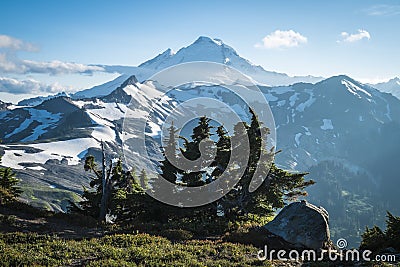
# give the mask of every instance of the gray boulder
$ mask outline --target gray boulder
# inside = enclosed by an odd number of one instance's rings
[[[330,244],[329,217],[328,213],[324,208],[313,205],[305,201],[292,203],[281,210],[281,212],[270,222],[264,226],[266,230],[273,234],[282,238],[282,239],[296,247],[306,248],[315,250],[328,248]]]

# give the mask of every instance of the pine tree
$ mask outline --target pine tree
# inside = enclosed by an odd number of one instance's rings
[[[315,182],[311,181],[307,181],[303,178],[307,173],[290,173],[279,168],[273,163],[273,159],[274,153],[272,148],[268,149],[263,141],[267,139],[270,132],[268,128],[261,126],[255,113],[250,108],[251,120],[250,127],[245,123],[235,125],[233,139],[244,147],[238,149],[239,152],[245,149],[244,143],[248,137],[249,156],[248,161],[240,156],[247,153],[235,153],[240,165],[247,161],[247,166],[240,166],[240,168],[246,168],[240,180],[233,189],[221,201],[226,216],[233,218],[249,214],[256,214],[260,216],[266,216],[270,214],[278,208],[282,208],[289,201],[296,199],[297,197],[306,195],[305,188]],[[250,185],[253,180],[258,180],[261,184],[255,191],[251,190]],[[234,171],[230,171],[231,176],[237,175]]]
[[[17,186],[19,182],[11,168],[0,168],[0,205],[5,204],[14,201],[22,192],[22,190]],[[0,158],[0,163],[1,161],[1,156]]]
[[[211,175],[215,179],[219,177],[226,169],[229,163],[231,152],[231,143],[230,138],[227,134],[227,132],[223,126],[219,126],[216,132],[218,136],[219,137],[217,142],[216,143],[217,151],[216,156],[213,163],[212,162],[211,166],[216,167],[215,168]]]
[[[145,190],[149,189],[149,179],[145,170],[146,169],[142,169],[142,170],[139,177],[140,183],[141,186],[144,191],[147,191]]]
[[[191,136],[191,141],[183,137],[184,147],[180,149],[182,156],[189,160],[196,162],[201,156],[207,162],[197,161],[196,171],[192,170],[184,170],[182,180],[186,186],[201,186],[207,181],[217,180],[223,173],[230,177],[230,181],[226,181],[226,185],[219,183],[218,190],[227,190],[232,188],[231,182],[238,181],[236,185],[220,199],[216,205],[208,205],[191,210],[193,217],[200,216],[209,218],[216,214],[215,206],[219,213],[222,209],[224,216],[230,219],[237,219],[243,215],[254,214],[261,216],[269,215],[277,209],[283,207],[286,203],[306,194],[305,188],[315,182],[304,180],[305,173],[292,173],[281,169],[274,165],[273,160],[275,153],[273,148],[268,148],[265,141],[270,133],[269,129],[260,125],[256,114],[250,109],[251,119],[250,126],[245,122],[240,122],[235,125],[233,135],[229,136],[221,125],[217,130],[218,140],[214,143],[210,138],[211,134],[210,118],[201,117]],[[203,164],[214,168],[211,172],[211,179],[204,180],[204,174],[209,174],[198,164]],[[166,160],[161,162],[162,176],[167,176]],[[256,190],[250,188],[254,179],[261,184]],[[211,152],[212,147],[216,147],[216,153],[215,158],[211,159]],[[171,177],[175,178],[175,172]]]
[[[22,192],[22,191],[17,185],[19,182],[17,178],[15,178],[15,174],[12,170],[11,168],[0,168],[0,204],[5,204],[14,201]]]
[[[82,196],[84,200],[77,205],[73,204],[69,211],[74,212],[82,212],[87,215],[97,218],[101,221],[106,221],[106,215],[109,214],[119,221],[131,219],[139,214],[143,212],[143,199],[145,192],[137,181],[135,171],[124,171],[121,159],[114,161],[110,160],[109,166],[105,166],[105,155],[104,148],[102,145],[102,166],[101,171],[97,166],[94,156],[89,155],[85,160],[84,169],[94,173],[95,175],[91,177],[90,187],[95,188],[90,192],[85,186]]]
[[[185,158],[194,162],[202,156],[203,156],[203,161],[194,166],[198,170],[196,171],[192,170],[185,170],[182,177],[182,181],[188,186],[201,186],[206,182],[203,176],[206,172],[204,171],[198,171],[200,169],[204,166],[209,166],[212,162],[212,156],[209,152],[214,144],[210,139],[211,134],[210,131],[213,127],[209,125],[210,119],[204,116],[199,119],[198,124],[193,130],[191,137],[192,141],[188,141],[187,139],[182,137],[184,140],[184,149],[181,149],[182,154]],[[201,154],[200,149],[201,145],[203,150],[203,155]],[[204,164],[202,166],[198,164]]]
[[[370,229],[367,226],[365,231],[362,235],[362,239],[360,247],[360,249],[367,249],[375,252],[382,249],[385,245],[386,240],[385,239],[385,235],[382,231],[378,226],[374,226],[374,227]]]
[[[390,212],[387,212],[386,229],[384,233],[377,225],[370,229],[367,226],[365,232],[361,235],[362,239],[360,249],[366,249],[370,250],[374,252],[378,252],[386,248],[391,247],[397,250],[400,250],[400,217],[392,215]]]
[[[168,181],[172,183],[176,183],[177,177],[177,176],[180,171],[177,167],[174,166],[173,162],[177,160],[178,156],[177,155],[177,138],[176,140],[178,129],[175,128],[173,122],[172,122],[171,126],[168,128],[169,132],[169,137],[165,141],[166,145],[167,146],[163,147],[163,152],[164,160],[160,161],[160,168],[162,173],[161,176]],[[155,188],[157,188],[157,185],[154,185]]]
[[[400,250],[400,217],[392,215],[390,212],[387,212],[387,218],[386,223],[387,227],[385,233],[388,242],[390,246],[398,250]]]

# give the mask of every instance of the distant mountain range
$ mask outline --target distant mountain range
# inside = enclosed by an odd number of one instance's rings
[[[143,142],[135,133],[140,133],[139,121],[146,117],[149,123],[146,128],[146,142],[151,160],[144,159],[138,146],[127,147],[132,153],[132,160],[139,170],[149,164],[156,164],[160,156],[160,126],[172,109],[185,100],[202,96],[217,99],[229,104],[236,110],[246,110],[245,106],[228,96],[223,85],[188,84],[170,92],[164,98],[165,88],[156,81],[146,79],[158,71],[183,62],[209,61],[227,65],[237,69],[257,81],[272,110],[277,128],[277,148],[283,151],[276,156],[277,164],[285,168],[300,171],[312,171],[309,176],[318,182],[310,191],[310,198],[314,203],[324,205],[332,215],[333,235],[340,238],[350,236],[356,241],[358,228],[384,221],[382,217],[386,209],[399,212],[394,188],[399,188],[400,182],[395,176],[394,159],[399,158],[400,148],[396,139],[400,134],[400,100],[389,93],[382,92],[369,85],[363,84],[345,75],[324,79],[316,77],[290,77],[284,74],[267,71],[240,57],[237,52],[220,40],[201,37],[192,44],[174,53],[170,49],[137,67],[116,67],[125,73],[113,81],[74,94],[25,100],[12,108],[0,101],[0,139],[4,141],[0,148],[0,153],[3,157],[2,163],[15,169],[27,190],[24,196],[30,202],[52,209],[65,209],[66,202],[54,202],[48,192],[60,192],[72,199],[88,181],[81,164],[88,153],[99,156],[99,144],[102,139],[106,142],[110,157],[122,156],[122,140],[136,140],[132,144]],[[123,130],[123,121],[128,109],[139,124],[133,124],[128,133]],[[245,112],[238,112],[242,119],[248,119]],[[76,175],[71,176],[72,170]]]
[[[387,82],[372,84],[372,86],[384,92],[390,93],[400,99],[400,78],[396,77],[392,79],[391,79]]]

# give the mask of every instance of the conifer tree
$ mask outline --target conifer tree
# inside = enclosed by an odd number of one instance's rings
[[[22,192],[22,190],[17,186],[19,182],[11,168],[0,168],[0,204],[5,204],[14,201]]]
[[[139,177],[140,183],[141,186],[144,191],[147,191],[145,190],[149,189],[149,179],[145,170],[146,169],[142,169],[142,170]]]
[[[199,162],[195,167],[200,170],[203,167],[198,164],[204,164],[206,166],[212,163],[211,153],[208,152],[214,144],[210,139],[211,134],[210,131],[213,127],[209,125],[210,119],[204,116],[200,118],[198,124],[193,130],[191,137],[192,141],[188,141],[187,139],[182,137],[184,140],[184,149],[181,149],[182,154],[185,158],[194,162],[202,156],[205,162]],[[185,170],[182,177],[182,181],[189,186],[201,186],[206,182],[202,175],[207,172],[201,171]],[[200,149],[201,145],[203,149],[203,155],[201,154]]]
[[[395,216],[393,215],[389,212],[387,212],[387,218],[386,223],[387,227],[385,233],[387,240],[391,247],[396,248],[394,249],[400,250],[400,216]]]
[[[103,158],[102,159],[102,169],[98,169],[94,156],[90,155],[86,157],[84,167],[85,171],[93,172],[95,174],[91,178],[90,186],[95,190],[88,190],[85,186],[82,196],[84,200],[79,202],[79,206],[73,204],[70,208],[70,212],[82,212],[87,215],[97,218],[101,221],[106,221],[106,215],[109,214],[119,221],[130,219],[136,216],[143,211],[142,205],[144,204],[143,197],[145,193],[143,189],[135,178],[136,176],[134,169],[130,171],[124,171],[121,159],[116,161],[110,160],[109,166],[105,166],[105,153],[102,145]]]
[[[11,168],[0,168],[0,204],[5,204],[14,201],[22,192],[22,190],[17,186],[19,182],[17,178],[16,179],[15,174]],[[1,156],[0,158],[0,163],[1,161]]]
[[[223,126],[222,125],[218,127],[216,132],[219,138],[218,139],[216,143],[217,151],[214,161],[211,166],[215,167],[215,168],[211,175],[215,179],[219,177],[226,169],[229,163],[231,151],[231,143],[230,138],[227,134],[227,132]]]
[[[210,138],[211,134],[210,118],[200,117],[198,124],[193,130],[190,141],[183,137],[184,147],[180,149],[183,157],[194,162],[201,157],[208,160],[212,146],[216,146],[216,155],[210,162],[213,169],[211,173],[212,180],[218,179],[222,173],[226,173],[231,178],[240,181],[217,202],[218,211],[223,210],[224,216],[230,219],[236,219],[241,216],[249,214],[256,214],[262,216],[268,215],[275,210],[284,206],[287,201],[291,201],[300,196],[306,195],[305,188],[315,182],[304,180],[305,173],[294,173],[283,170],[274,165],[273,160],[275,153],[272,148],[268,148],[265,141],[270,133],[269,129],[260,125],[257,115],[250,108],[251,119],[250,126],[245,122],[240,122],[235,125],[233,135],[229,136],[221,125],[217,130],[218,140],[214,143]],[[205,183],[204,175],[205,171],[184,170],[182,179],[187,186],[199,186]],[[210,216],[210,204],[206,207],[198,208],[204,216]],[[250,190],[251,183],[256,178],[262,184],[255,190]],[[161,161],[161,169],[165,170],[165,161]],[[232,187],[221,185],[222,191]],[[194,166],[199,169],[203,166]],[[160,174],[166,176],[167,172]]]
[[[382,231],[378,226],[375,226],[370,229],[367,226],[365,232],[361,235],[362,239],[360,247],[360,249],[367,249],[373,251],[377,251],[383,248],[386,241],[385,239],[385,235]]]
[[[164,140],[166,144],[163,148],[163,150],[164,160],[160,161],[160,167],[162,175],[163,178],[172,183],[176,183],[177,177],[178,174],[180,170],[176,167],[174,165],[171,161],[176,161],[178,156],[177,155],[177,135],[178,129],[174,128],[174,124],[173,121],[171,125],[168,129],[169,133],[168,139]],[[157,188],[157,185],[153,186]]]
[[[387,212],[386,229],[384,233],[377,225],[370,229],[367,226],[365,232],[361,235],[362,239],[360,249],[366,249],[370,250],[374,252],[378,252],[386,248],[391,247],[397,250],[400,250],[400,217],[392,215],[390,212]]]
[[[222,205],[228,217],[235,218],[239,216],[250,214],[256,214],[262,216],[268,215],[278,208],[283,208],[286,202],[296,199],[297,197],[306,195],[305,188],[315,182],[311,181],[307,181],[303,178],[307,173],[290,173],[279,168],[272,162],[274,153],[272,148],[268,149],[263,141],[267,139],[270,132],[269,129],[260,125],[257,115],[250,109],[249,111],[252,116],[250,126],[246,124],[241,125],[239,124],[235,126],[234,138],[239,141],[248,138],[249,146],[249,156],[247,166],[239,166],[242,168],[246,168],[240,180],[234,188],[222,200]],[[250,193],[250,182],[255,179],[263,179],[262,184],[254,191]],[[242,157],[240,163],[247,162]],[[230,175],[236,175],[234,171]]]

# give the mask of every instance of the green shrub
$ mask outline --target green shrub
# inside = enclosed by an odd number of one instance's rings
[[[184,241],[189,240],[193,238],[193,233],[190,232],[190,231],[179,229],[168,229],[161,232],[160,235],[167,238],[168,239],[174,241]]]
[[[378,252],[386,248],[391,247],[399,251],[400,251],[400,217],[394,216],[389,212],[387,212],[386,229],[384,233],[377,225],[370,229],[367,226],[365,232],[361,235],[362,239],[360,249],[366,249],[370,250],[374,252]]]

